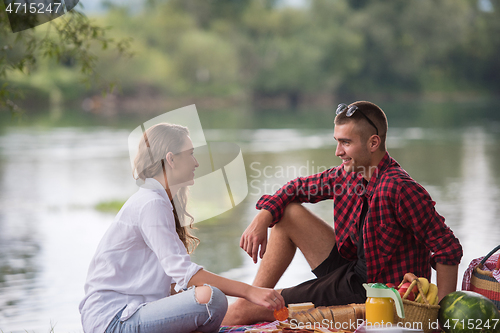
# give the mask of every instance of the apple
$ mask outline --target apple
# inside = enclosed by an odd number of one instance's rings
[[[418,287],[417,284],[415,284],[412,290],[414,294],[414,295],[418,295],[419,293]]]
[[[413,292],[411,291],[410,291],[406,299],[410,301],[414,301],[415,300],[415,296]],[[407,288],[400,288],[398,291],[402,299],[407,290]]]
[[[410,283],[404,283],[398,291],[402,299],[408,289],[410,285]],[[409,294],[408,293],[407,300],[412,301],[416,300],[415,299],[415,294],[412,289]]]
[[[391,283],[387,283],[386,285],[387,287],[397,289],[397,286],[395,284]]]
[[[415,284],[412,290],[412,291],[416,296],[419,292],[418,287],[417,284]],[[411,284],[410,282],[403,283],[401,287],[406,287],[407,290],[409,288]]]

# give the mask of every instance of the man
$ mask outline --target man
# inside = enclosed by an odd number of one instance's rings
[[[434,203],[426,190],[412,179],[386,151],[387,121],[385,114],[377,105],[363,100],[350,105],[340,104],[336,112],[334,137],[338,144],[335,154],[342,159],[342,165],[308,177],[300,177],[289,182],[273,195],[265,195],[256,203],[260,211],[242,235],[240,245],[257,263],[259,255],[262,261],[254,281],[255,286],[273,288],[289,265],[297,248],[301,250],[317,278],[280,291],[287,305],[291,303],[313,302],[317,306],[325,306],[364,302],[366,298],[362,282],[399,283],[407,271],[431,279],[431,265],[437,272],[437,283],[439,290],[439,300],[456,289],[458,265],[462,256],[462,249],[458,240],[434,208]],[[272,311],[260,309],[245,301],[237,300],[228,310],[223,324],[248,324],[259,321],[274,321]],[[301,205],[302,201],[313,203],[333,198],[334,212],[334,228]],[[272,227],[268,241],[267,227]]]

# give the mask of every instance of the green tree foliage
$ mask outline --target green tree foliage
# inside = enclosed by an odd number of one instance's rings
[[[454,74],[454,79],[464,81],[474,86],[482,86],[499,94],[500,90],[500,0],[490,0],[491,8],[481,9],[477,7],[469,7],[466,23],[469,26],[464,35],[464,42],[455,46],[455,48],[450,55],[450,66],[454,69],[458,69]]]
[[[240,69],[238,48],[234,41],[239,40],[234,34],[234,24],[231,13],[238,10],[230,10],[235,5],[228,1],[229,9],[218,11],[221,7],[216,1],[206,3],[215,8],[208,10],[202,2],[191,2],[172,1],[160,2],[150,1],[141,13],[133,15],[119,7],[113,8],[109,14],[115,33],[133,36],[132,48],[137,56],[133,59],[111,66],[103,61],[102,74],[110,77],[117,75],[125,90],[133,94],[138,85],[150,91],[156,91],[158,87],[162,93],[175,96],[186,95],[204,95],[229,96],[240,93],[242,85],[240,83]],[[122,70],[117,72],[116,66]]]
[[[218,21],[222,20],[237,24],[253,0],[169,0],[169,6],[179,12],[184,12],[194,19],[198,27],[202,29],[210,29],[214,21]],[[268,1],[269,7],[273,3]]]
[[[362,10],[355,10],[350,14],[349,25],[362,39],[360,51],[362,56],[360,65],[355,72],[351,73],[351,80],[345,80],[343,88],[348,91],[363,89],[374,91],[388,91],[395,89],[418,91],[424,90],[426,76],[438,74],[443,70],[443,65],[454,46],[463,43],[463,37],[467,29],[467,9],[466,2],[458,0],[418,1],[392,0],[394,1],[370,1],[363,5]]]
[[[72,67],[77,68],[81,75],[82,80],[89,85],[99,86],[103,89],[112,89],[113,83],[102,80],[97,76],[95,71],[98,58],[93,51],[96,47],[105,50],[112,47],[122,54],[126,54],[129,39],[117,40],[107,37],[106,33],[108,29],[96,24],[79,11],[74,9],[61,17],[35,28],[26,30],[13,34],[2,2],[0,17],[0,109],[5,110],[9,109],[16,114],[21,110],[15,101],[22,97],[18,84],[13,83],[13,78],[22,78],[36,73],[39,65],[43,63],[47,64],[47,60],[51,60],[61,67]],[[58,98],[58,88],[51,79],[50,69],[58,70],[50,67],[45,76],[36,84],[41,90],[45,90],[53,98]]]
[[[301,10],[287,8],[280,12],[270,11],[261,3],[256,0],[243,18],[252,47],[252,52],[246,55],[250,57],[247,61],[253,63],[253,74],[249,84],[253,87],[254,93],[267,95],[280,94],[286,94],[293,106],[297,101],[298,95],[302,92],[308,92],[321,89],[320,82],[318,78],[321,74],[320,62],[323,52],[321,48],[321,42],[314,33],[314,31],[308,23],[307,13]]]
[[[100,25],[114,27],[108,31],[101,28],[75,29],[64,35],[52,28],[55,36],[62,38],[53,43],[45,43],[41,31],[22,34],[22,46],[33,37],[35,41],[31,50],[15,45],[6,53],[17,62],[3,60],[3,79],[12,71],[33,72],[28,84],[38,86],[41,79],[57,75],[56,64],[40,65],[35,76],[32,63],[42,54],[57,59],[59,66],[71,59],[87,74],[98,72],[102,79],[120,82],[123,95],[132,96],[142,91],[166,97],[185,96],[229,97],[240,96],[286,96],[292,105],[296,105],[303,94],[324,94],[348,96],[371,93],[387,95],[408,94],[412,95],[460,91],[472,91],[484,94],[497,94],[500,86],[500,0],[309,0],[304,7],[286,7],[283,0],[147,0],[142,8],[133,10],[121,5],[112,5]],[[113,54],[90,43],[106,45],[105,38],[115,40],[131,38],[130,47],[136,56],[129,59],[119,59]],[[69,76],[60,75],[50,81],[60,87],[68,86]],[[71,34],[83,39],[73,42]],[[14,38],[4,32],[1,38]],[[80,30],[89,33],[76,34]]]
[[[498,0],[491,0],[492,11],[481,9],[477,1],[463,0],[374,0],[370,1],[330,0],[310,0],[305,7],[293,8],[281,6],[279,1],[253,0],[226,1],[188,0],[151,1],[148,8],[135,22],[143,22],[136,32],[149,41],[148,45],[159,50],[174,69],[165,78],[170,93],[199,94],[230,94],[239,91],[258,96],[287,95],[292,103],[304,93],[312,92],[340,94],[375,93],[397,94],[407,92],[415,94],[431,91],[446,91],[469,89],[490,90],[498,86],[498,71],[488,70],[499,63],[498,31],[500,25]]]

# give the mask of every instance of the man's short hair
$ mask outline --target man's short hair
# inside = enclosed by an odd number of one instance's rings
[[[375,104],[367,101],[358,101],[349,105],[349,107],[356,105],[359,109],[353,113],[350,117],[347,118],[346,111],[336,115],[334,123],[337,125],[342,125],[350,122],[354,122],[358,125],[356,127],[359,132],[359,134],[362,138],[367,140],[370,136],[375,135],[378,129],[378,135],[381,139],[380,149],[386,151],[386,141],[388,125],[387,119],[385,114],[381,108]],[[363,115],[363,114],[371,120],[377,128],[377,130],[371,125]]]

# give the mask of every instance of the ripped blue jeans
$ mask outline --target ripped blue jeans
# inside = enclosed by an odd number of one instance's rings
[[[195,331],[207,333],[219,332],[220,325],[226,313],[228,305],[226,296],[219,289],[210,286],[212,291],[210,301],[206,304],[200,304],[195,297],[195,288],[192,287],[185,291],[147,304],[135,312],[131,317],[124,321],[120,321],[121,311],[115,316],[106,329],[105,333],[187,333]]]

